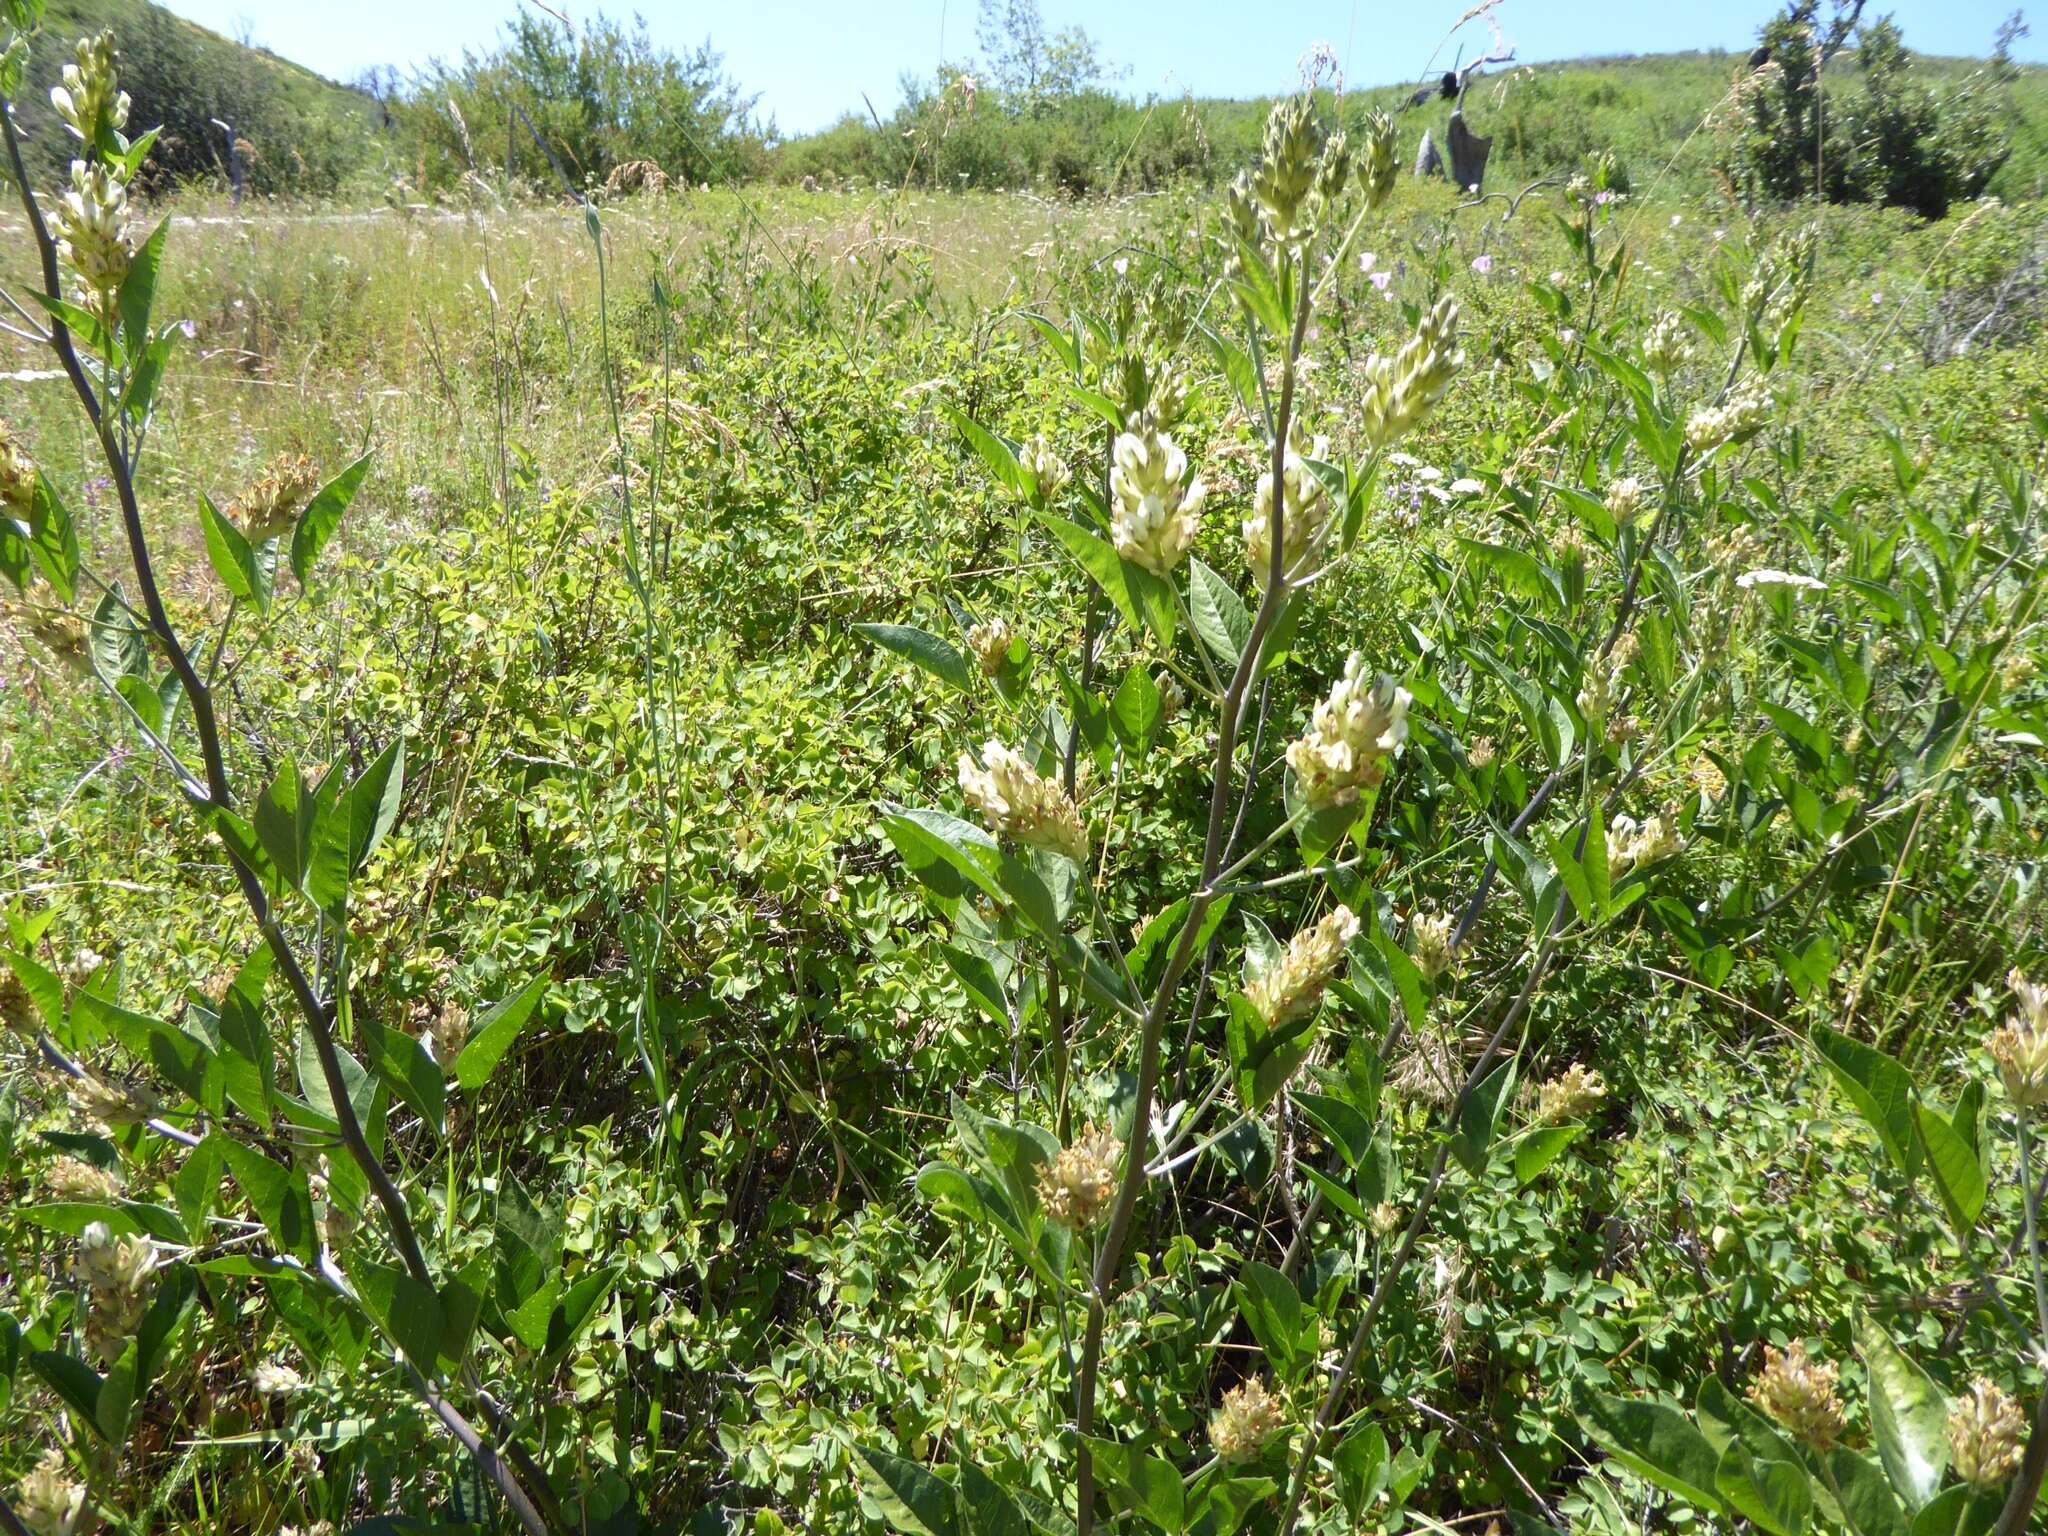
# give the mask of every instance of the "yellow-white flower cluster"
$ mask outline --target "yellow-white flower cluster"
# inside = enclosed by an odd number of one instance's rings
[[[94,313],[104,313],[104,300],[122,285],[133,257],[127,234],[127,187],[102,164],[73,160],[69,188],[52,204],[51,221],[61,252],[76,275]]]
[[[1669,374],[1690,361],[1693,355],[1689,329],[1683,317],[1674,311],[1665,311],[1652,325],[1643,344],[1644,363],[1655,372]]]
[[[1042,504],[1052,502],[1070,481],[1071,473],[1064,460],[1059,457],[1048,440],[1041,433],[1020,445],[1018,456],[1019,464],[1029,473],[1036,488],[1037,499]]]
[[[2048,1102],[2048,988],[2032,982],[2015,968],[2007,979],[2020,1005],[2019,1011],[1990,1037],[1988,1047],[2005,1090],[2016,1107],[2028,1109]]]
[[[274,459],[262,477],[242,493],[229,507],[229,514],[251,545],[259,545],[291,531],[318,484],[317,472],[308,456],[285,453]]]
[[[1455,943],[1457,921],[1447,912],[1417,913],[1410,923],[1411,956],[1415,965],[1427,980],[1435,981],[1454,968],[1461,956],[1461,947]]]
[[[117,1129],[142,1124],[158,1112],[160,1104],[154,1092],[141,1084],[114,1085],[87,1072],[69,1080],[65,1086],[73,1108],[82,1115],[110,1129]]]
[[[1038,775],[1018,752],[992,739],[985,744],[979,766],[967,753],[959,758],[958,777],[964,795],[994,833],[1027,845],[1060,853],[1080,864],[1088,855],[1088,836],[1075,805],[1058,783]]]
[[[1269,1027],[1306,1017],[1316,1009],[1328,984],[1344,961],[1346,948],[1360,930],[1359,920],[1348,907],[1339,906],[1316,924],[1296,934],[1284,955],[1250,983],[1245,992],[1250,1003]]]
[[[1751,377],[1735,388],[1720,405],[1701,406],[1689,417],[1685,431],[1686,447],[1696,455],[1704,454],[1728,443],[1739,443],[1754,435],[1766,423],[1771,405],[1770,395],[1760,380]]]
[[[1640,822],[1624,814],[1617,814],[1612,818],[1607,834],[1607,842],[1610,877],[1616,879],[1633,869],[1647,867],[1674,856],[1681,851],[1683,844],[1670,811],[1661,811]]]
[[[1014,637],[1012,629],[1006,620],[998,615],[970,626],[966,635],[967,642],[983,675],[992,678],[1000,674],[1007,662]]]
[[[67,1464],[61,1450],[53,1447],[45,1451],[33,1469],[20,1479],[16,1487],[15,1510],[25,1528],[36,1536],[70,1536],[82,1527],[85,1510],[86,1488],[68,1475]]]
[[[1171,576],[1195,539],[1206,492],[1203,480],[1191,471],[1186,455],[1166,434],[1148,426],[1119,435],[1114,446],[1111,474],[1112,510],[1112,539],[1118,554],[1161,576]]]
[[[1986,1379],[1978,1378],[1967,1393],[1954,1401],[1947,1419],[1947,1431],[1951,1452],[1951,1465],[1961,1479],[1979,1492],[1988,1492],[2006,1483],[2021,1464],[2027,1427],[2025,1417],[2011,1397]]]
[[[1286,759],[1311,810],[1320,811],[1354,803],[1361,789],[1377,785],[1385,775],[1387,760],[1405,743],[1410,695],[1385,675],[1369,679],[1360,653],[1351,653],[1343,676],[1314,711],[1309,729],[1287,749]]]
[[[1619,530],[1631,527],[1640,519],[1647,504],[1647,497],[1639,479],[1634,476],[1625,476],[1615,480],[1608,485],[1604,499],[1605,508]]]
[[[1302,574],[1300,566],[1323,532],[1331,511],[1327,488],[1308,465],[1307,459],[1327,460],[1330,440],[1322,435],[1311,439],[1295,425],[1283,457],[1281,478],[1283,518],[1281,556],[1283,575],[1290,578]],[[1243,524],[1246,562],[1255,585],[1263,591],[1270,581],[1272,561],[1272,523],[1274,476],[1263,466],[1256,481],[1253,513]]]
[[[1226,1464],[1240,1464],[1256,1459],[1286,1425],[1285,1406],[1260,1378],[1250,1378],[1227,1392],[1209,1424],[1209,1440],[1219,1460]]]
[[[106,1361],[117,1360],[140,1325],[150,1301],[156,1255],[150,1243],[142,1237],[115,1237],[104,1222],[93,1222],[81,1232],[79,1252],[74,1262],[74,1274],[84,1292],[84,1332],[89,1351]]]
[[[1539,1085],[1536,1119],[1540,1125],[1556,1125],[1579,1120],[1597,1110],[1605,1099],[1607,1091],[1600,1075],[1575,1062],[1564,1073]]]
[[[1451,380],[1465,360],[1455,335],[1459,312],[1456,300],[1446,294],[1423,319],[1414,335],[1392,359],[1375,353],[1364,363],[1361,402],[1361,434],[1369,446],[1383,448],[1420,423],[1446,391]]]
[[[46,1185],[53,1198],[59,1201],[74,1203],[104,1203],[116,1198],[121,1190],[118,1182],[104,1170],[75,1157],[61,1156],[54,1160],[45,1175]]]
[[[80,39],[76,46],[76,62],[63,66],[60,84],[50,90],[52,106],[71,133],[89,148],[96,146],[104,128],[118,132],[127,125],[131,98],[117,88],[115,47],[112,31],[103,31],[95,36]]]
[[[258,1396],[267,1397],[287,1396],[303,1388],[305,1380],[296,1369],[280,1361],[267,1359],[258,1362],[249,1372],[249,1381],[252,1389]]]
[[[1046,1218],[1071,1229],[1084,1230],[1096,1224],[1109,1209],[1117,1189],[1124,1149],[1109,1126],[1092,1125],[1040,1169],[1037,1189]]]

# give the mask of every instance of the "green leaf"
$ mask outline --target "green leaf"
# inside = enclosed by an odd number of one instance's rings
[[[1909,1530],[1911,1536],[1985,1536],[1994,1528],[2003,1505],[2004,1490],[1979,1494],[1966,1485],[1958,1484],[1945,1489],[1913,1517]]]
[[[1129,571],[1137,568],[1122,560],[1111,545],[1091,530],[1060,516],[1037,510],[1033,515],[1057,538],[1082,569],[1108,597],[1128,626],[1135,632],[1145,629],[1146,621],[1130,582]]]
[[[1888,1154],[1909,1180],[1918,1173],[1920,1140],[1913,1113],[1915,1090],[1911,1077],[1897,1061],[1824,1025],[1814,1024],[1810,1035],[1825,1065],[1857,1110],[1871,1124]]]
[[[340,806],[348,837],[350,875],[361,872],[396,822],[401,808],[405,783],[406,757],[404,739],[400,735],[370,764],[341,797]]]
[[[0,1311],[0,1410],[7,1408],[12,1400],[15,1380],[20,1368],[21,1348],[21,1331],[19,1323],[11,1313]]]
[[[1252,622],[1241,597],[1222,576],[1198,558],[1190,558],[1189,614],[1196,634],[1225,665],[1236,666],[1248,641]]]
[[[1373,1124],[1358,1108],[1344,1100],[1313,1092],[1297,1091],[1291,1101],[1331,1142],[1340,1152],[1348,1167],[1355,1168],[1370,1150],[1374,1132]]]
[[[125,1440],[137,1391],[137,1346],[132,1340],[109,1366],[96,1398],[93,1419],[102,1436],[108,1443],[118,1445]]]
[[[1747,1445],[1738,1440],[1725,1447],[1716,1470],[1716,1487],[1726,1506],[1773,1536],[1803,1536],[1811,1517],[1813,1499],[1807,1472],[1792,1462],[1762,1459],[1754,1456]]]
[[[90,991],[80,991],[74,998],[74,1011],[95,1034],[110,1034],[155,1074],[175,1085],[192,1100],[210,1110],[217,1110],[220,1102],[219,1078],[214,1069],[214,1053],[204,1042],[164,1022],[130,1011]]]
[[[1719,1458],[1703,1436],[1683,1415],[1664,1405],[1594,1393],[1582,1417],[1591,1438],[1627,1469],[1706,1511],[1718,1513],[1724,1508],[1715,1484]]]
[[[965,1531],[972,1536],[1032,1536],[1031,1527],[1014,1499],[993,1480],[970,1461],[960,1460],[957,1466],[957,1494]]]
[[[265,567],[258,561],[255,550],[236,526],[218,508],[203,490],[199,495],[200,514],[209,561],[217,577],[231,597],[252,604],[261,612],[267,611],[270,598],[270,585]]]
[[[856,1448],[855,1459],[863,1489],[879,1508],[885,1524],[900,1536],[970,1536],[960,1528],[954,1489],[922,1465],[864,1446]]]
[[[1313,1359],[1313,1341],[1306,1335],[1310,1325],[1293,1281],[1279,1270],[1256,1260],[1247,1263],[1233,1289],[1239,1312],[1279,1377],[1292,1380],[1297,1369]]]
[[[1537,1127],[1516,1142],[1513,1161],[1514,1173],[1519,1187],[1525,1187],[1536,1180],[1587,1128],[1581,1124]]]
[[[1153,1455],[1132,1455],[1127,1470],[1127,1489],[1132,1509],[1169,1536],[1180,1536],[1186,1525],[1185,1489],[1179,1472],[1171,1462]]]
[[[381,1330],[425,1374],[435,1373],[446,1322],[437,1293],[400,1269],[359,1261],[351,1265],[351,1274],[364,1307]]]
[[[1988,1193],[1987,1181],[1971,1141],[1958,1132],[1946,1118],[1924,1104],[1913,1104],[1914,1123],[1919,1143],[1926,1153],[1927,1166],[1958,1238],[1966,1244],[1982,1213]]]
[[[413,1109],[437,1136],[443,1132],[445,1112],[445,1084],[442,1070],[421,1041],[395,1027],[357,1015],[358,1038],[370,1065],[397,1098]]]
[[[952,688],[964,692],[972,691],[974,672],[968,662],[949,642],[923,629],[907,625],[870,623],[855,623],[852,629],[883,647],[906,658]]]
[[[547,977],[537,977],[519,992],[497,1003],[482,1016],[455,1063],[455,1080],[465,1091],[474,1092],[486,1082],[517,1037],[548,987]]]
[[[62,497],[46,474],[37,471],[30,511],[28,549],[36,564],[63,603],[69,604],[75,594],[80,562],[80,552],[74,520]]]
[[[64,985],[57,975],[29,956],[10,950],[0,949],[0,958],[30,997],[42,1019],[42,1027],[54,1036],[62,1037],[65,1018]]]
[[[77,1357],[52,1351],[38,1351],[29,1356],[30,1367],[66,1404],[81,1423],[102,1439],[106,1438],[98,1419],[98,1404],[103,1382],[98,1373]]]
[[[1461,537],[1456,541],[1474,562],[1492,571],[1508,591],[1557,612],[1563,612],[1567,606],[1555,575],[1533,556],[1524,551]]]
[[[1845,1447],[1838,1447],[1828,1453],[1828,1466],[1840,1491],[1840,1507],[1861,1536],[1908,1536],[1908,1518],[1885,1475],[1864,1456]]]
[[[315,798],[307,791],[289,753],[280,760],[271,781],[259,795],[251,817],[256,836],[285,884],[296,889],[303,880],[309,855]]]
[[[1870,1417],[1877,1451],[1889,1482],[1910,1511],[1924,1509],[1939,1488],[1951,1454],[1946,1428],[1949,1403],[1939,1386],[1916,1363],[1899,1350],[1885,1330],[1873,1318],[1860,1317],[1857,1333],[1858,1346],[1868,1372]]]
[[[149,343],[150,320],[170,222],[167,216],[159,222],[146,241],[136,250],[116,297],[116,308],[123,339],[131,353],[138,352]]]
[[[93,613],[90,652],[95,671],[110,689],[123,677],[147,678],[149,673],[147,649],[143,632],[131,617],[121,600],[121,586],[117,583],[102,596]]]
[[[280,1165],[257,1150],[217,1134],[207,1139],[217,1143],[231,1173],[281,1250],[311,1264],[316,1258],[317,1241],[311,1199],[304,1172]]]
[[[1034,487],[1019,461],[1012,444],[984,428],[963,412],[941,401],[939,408],[968,442],[1003,489],[1021,498],[1027,497]]]
[[[372,456],[367,453],[345,468],[318,491],[299,517],[293,533],[290,558],[293,571],[302,588],[309,589],[313,569],[368,472]]]
[[[217,1027],[222,1051],[219,1059],[227,1097],[267,1131],[271,1123],[270,1103],[274,1090],[274,1049],[263,1013],[263,991],[274,960],[269,948],[258,948],[240,968],[223,995]]]
[[[1515,1062],[1510,1058],[1498,1064],[1472,1091],[1461,1110],[1451,1145],[1454,1156],[1474,1177],[1483,1174],[1489,1161],[1500,1110],[1514,1084]]]
[[[1128,751],[1140,755],[1148,749],[1163,716],[1163,696],[1143,663],[1132,666],[1112,700],[1110,714],[1111,724]]]

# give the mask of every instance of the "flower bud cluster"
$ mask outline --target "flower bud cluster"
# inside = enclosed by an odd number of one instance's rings
[[[49,94],[53,107],[70,132],[91,149],[96,147],[106,131],[118,132],[126,126],[130,109],[130,96],[118,90],[113,32],[104,30],[95,36],[79,39],[76,48],[76,63],[64,65],[60,82]]]
[[[1018,457],[1020,463],[1030,475],[1036,488],[1036,499],[1041,504],[1051,503],[1070,481],[1071,471],[1042,434],[1033,437],[1020,446]]]
[[[1727,443],[1740,443],[1755,435],[1766,422],[1771,406],[1769,393],[1760,380],[1752,377],[1734,389],[1720,405],[1701,406],[1689,417],[1685,430],[1686,447],[1695,455],[1701,455]]]
[[[1749,1396],[1757,1408],[1800,1441],[1824,1452],[1836,1443],[1847,1424],[1838,1389],[1838,1368],[1831,1363],[1814,1361],[1808,1355],[1803,1341],[1795,1340],[1783,1351],[1765,1346],[1766,1363],[1752,1384]]]
[[[1686,321],[1675,311],[1665,311],[1653,324],[1643,344],[1643,357],[1646,365],[1655,372],[1668,374],[1691,361],[1694,354]]]
[[[33,1469],[20,1479],[16,1487],[15,1512],[32,1536],[69,1536],[84,1525],[86,1488],[68,1475],[67,1463],[61,1450],[53,1447],[45,1451]]]
[[[1459,312],[1455,299],[1446,294],[1423,319],[1414,336],[1391,359],[1375,353],[1364,363],[1361,403],[1361,430],[1366,443],[1376,448],[1388,445],[1420,423],[1445,392],[1464,359],[1455,335]]]
[[[1616,479],[1608,485],[1604,501],[1605,508],[1619,530],[1634,526],[1641,519],[1648,504],[1648,499],[1639,479],[1633,475]]]
[[[1250,1378],[1225,1393],[1221,1404],[1209,1423],[1209,1440],[1219,1460],[1226,1464],[1241,1464],[1256,1459],[1273,1439],[1287,1428],[1284,1402],[1270,1391],[1262,1379]]]
[[[150,1302],[156,1255],[147,1238],[113,1235],[105,1223],[93,1222],[83,1230],[73,1272],[83,1290],[84,1335],[89,1351],[106,1362],[117,1360],[141,1324]]]
[[[1311,810],[1318,811],[1354,803],[1361,789],[1376,786],[1385,775],[1387,758],[1399,751],[1406,738],[1410,694],[1384,675],[1369,680],[1360,653],[1351,653],[1343,676],[1314,711],[1309,729],[1287,749],[1286,759]]]
[[[1398,172],[1396,156],[1396,133],[1393,121],[1386,113],[1375,109],[1368,114],[1363,131],[1363,142],[1358,164],[1358,181],[1369,211],[1376,211],[1391,195]]]
[[[1246,988],[1246,996],[1269,1028],[1306,1017],[1319,1006],[1323,992],[1343,962],[1348,944],[1360,930],[1359,920],[1348,907],[1340,906],[1314,925],[1297,933],[1284,954]]]
[[[1455,942],[1457,924],[1451,914],[1443,912],[1428,912],[1415,915],[1410,922],[1410,945],[1413,962],[1426,979],[1434,982],[1456,967],[1462,955],[1462,947]]]
[[[1058,783],[1037,774],[1018,752],[992,739],[984,745],[980,766],[966,753],[959,758],[958,775],[963,794],[993,832],[1026,845],[1051,850],[1082,864],[1088,856],[1088,835],[1075,805]]]
[[[71,166],[71,186],[52,205],[51,222],[60,250],[78,279],[87,308],[96,314],[105,314],[107,298],[120,288],[133,257],[127,233],[127,187],[103,164],[74,159]]]
[[[1639,823],[1623,813],[1613,816],[1607,835],[1608,859],[1611,879],[1617,879],[1632,869],[1644,868],[1674,856],[1681,851],[1683,844],[1670,811],[1662,811]]]
[[[1281,557],[1284,576],[1299,576],[1301,563],[1322,535],[1332,507],[1326,486],[1309,466],[1307,459],[1327,460],[1330,439],[1322,436],[1309,439],[1297,421],[1291,425],[1281,473],[1283,517]],[[1272,519],[1274,478],[1269,469],[1262,469],[1255,482],[1253,514],[1243,524],[1246,561],[1255,584],[1262,592],[1270,581],[1272,560]]]
[[[2022,1460],[2027,1426],[2025,1417],[2011,1397],[1986,1379],[1978,1378],[1967,1393],[1954,1401],[1947,1419],[1947,1431],[1951,1452],[1951,1466],[1962,1480],[1981,1493],[2001,1487],[2017,1471]]]
[[[1263,231],[1279,248],[1290,253],[1297,252],[1314,233],[1316,208],[1311,197],[1318,175],[1320,129],[1310,97],[1299,95],[1276,103],[1268,117],[1260,164],[1250,177],[1249,191]]]
[[[1113,544],[1118,554],[1161,576],[1172,575],[1196,537],[1207,487],[1199,476],[1191,472],[1185,453],[1158,427],[1146,423],[1140,430],[1119,434],[1114,446],[1111,474]]]
[[[1124,1150],[1111,1128],[1093,1124],[1039,1170],[1038,1189],[1041,1205],[1048,1219],[1074,1230],[1084,1230],[1096,1224],[1108,1211],[1118,1185]]]
[[[1001,673],[1008,660],[1014,636],[1010,624],[999,615],[970,626],[965,637],[983,675],[992,678]]]
[[[1562,1074],[1539,1085],[1536,1119],[1540,1125],[1554,1125],[1581,1120],[1598,1109],[1605,1100],[1607,1089],[1599,1074],[1575,1063]]]
[[[2048,1103],[2048,987],[2038,986],[2014,968],[2007,980],[2021,1007],[2011,1020],[1992,1033],[1987,1046],[2008,1096],[2017,1108],[2027,1109]]]

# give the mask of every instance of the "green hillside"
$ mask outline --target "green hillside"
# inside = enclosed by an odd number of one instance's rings
[[[214,119],[231,124],[242,141],[248,186],[258,192],[329,193],[378,160],[382,108],[371,98],[266,51],[250,48],[185,20],[146,0],[50,0],[42,36],[37,41],[20,110],[35,168],[57,174],[71,152],[47,103],[48,90],[71,57],[71,40],[110,27],[118,37],[124,86],[132,97],[131,128],[163,126],[153,163],[159,182],[226,177],[229,144]]]

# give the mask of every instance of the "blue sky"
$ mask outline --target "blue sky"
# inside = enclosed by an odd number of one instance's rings
[[[1394,4],[1383,0],[1040,0],[1048,26],[1084,25],[1112,61],[1129,67],[1123,87],[1136,93],[1260,96],[1291,85],[1300,53],[1319,40],[1335,44],[1353,81],[1364,85],[1414,77],[1466,5],[1465,0]],[[927,71],[942,55],[958,61],[972,54],[978,0],[728,0],[723,5],[654,0],[596,5],[576,0],[549,0],[574,21],[596,13],[645,15],[655,39],[679,47],[710,38],[735,76],[788,133],[817,128],[860,106],[864,91],[883,114],[898,100],[897,81],[904,70]],[[497,37],[518,0],[169,0],[170,9],[230,35],[243,36],[332,77],[347,79],[376,64],[408,70]],[[1777,8],[1770,0],[1505,0],[1493,14],[1525,63],[1598,54],[1750,46],[1761,22]],[[1935,53],[1983,54],[2014,0],[1873,0],[1869,11],[1894,13],[1912,47]],[[2024,59],[2048,62],[2048,17],[2017,50]],[[1483,22],[1466,33],[1485,46]]]

